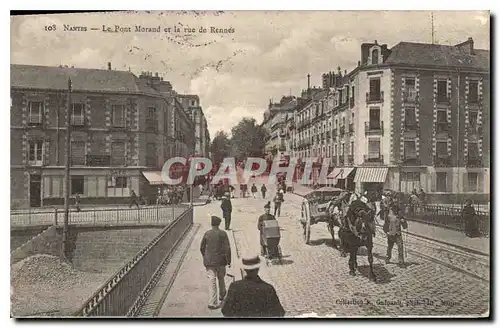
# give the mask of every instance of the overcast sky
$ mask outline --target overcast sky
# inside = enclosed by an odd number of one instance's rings
[[[360,59],[360,43],[377,41],[390,47],[401,41],[431,42],[431,12],[381,12],[377,11],[353,12],[314,11],[294,12],[255,12],[194,13],[171,12],[93,14],[74,14],[14,17],[11,21],[11,62],[17,64],[50,65],[66,65],[85,68],[106,68],[109,61],[116,70],[130,70],[138,75],[143,71],[157,72],[172,83],[176,92],[199,95],[209,126],[212,138],[217,130],[229,131],[242,117],[253,116],[260,122],[271,97],[277,102],[284,95],[298,95],[307,84],[307,74],[311,73],[312,85],[321,85],[320,74],[340,67],[349,71],[355,67]],[[473,37],[476,48],[489,49],[489,16],[487,12],[447,12],[434,12],[435,40],[441,44],[455,44]],[[63,32],[63,24],[100,28],[117,25],[131,27],[133,32],[136,25],[151,27],[161,26],[161,33],[104,33],[100,31]],[[221,34],[199,33],[199,27],[234,28],[234,33]],[[182,30],[186,27],[195,28],[196,33],[173,33],[174,24]],[[45,32],[45,26],[57,24],[57,32]],[[172,27],[171,33],[164,33],[163,28]]]

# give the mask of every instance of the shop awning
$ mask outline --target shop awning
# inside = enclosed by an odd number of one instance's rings
[[[164,185],[165,183],[161,175],[162,172],[160,171],[145,171],[147,172],[142,172],[143,176],[149,181],[150,185]]]
[[[355,168],[351,167],[341,168],[343,167],[337,167],[333,169],[333,171],[326,177],[329,179],[344,179],[348,177],[352,172]]]
[[[386,180],[388,169],[387,167],[358,167],[356,172],[356,176],[355,177],[354,182],[365,182],[384,183]]]

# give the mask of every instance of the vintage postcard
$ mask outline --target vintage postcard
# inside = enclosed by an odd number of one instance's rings
[[[491,144],[490,13],[486,11],[128,11],[11,16],[10,115],[10,163],[11,317],[192,317],[371,318],[434,317],[488,318],[490,314],[490,164]]]

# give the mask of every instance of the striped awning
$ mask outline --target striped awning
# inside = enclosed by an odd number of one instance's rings
[[[358,167],[354,181],[355,182],[367,182],[384,183],[386,180],[388,169],[387,167]]]
[[[355,168],[351,167],[344,168],[340,167],[337,167],[333,169],[333,170],[327,177],[327,178],[332,179],[344,179],[348,177]]]
[[[160,171],[149,171],[145,172],[143,171],[142,173],[145,178],[147,179],[151,186],[152,185],[164,185],[165,183],[161,175],[162,172]]]

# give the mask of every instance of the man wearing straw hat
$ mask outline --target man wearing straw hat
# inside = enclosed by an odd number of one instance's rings
[[[209,280],[209,286],[210,292],[208,308],[211,309],[217,309],[219,306],[217,302],[217,281],[219,288],[219,300],[222,301],[226,294],[225,280],[226,272],[226,266],[231,265],[231,250],[228,236],[226,232],[218,228],[222,220],[216,216],[211,216],[211,223],[212,229],[208,230],[204,235],[201,242],[200,248],[203,258],[203,263],[206,268]]]
[[[275,290],[273,286],[262,280],[258,275],[259,269],[264,261],[260,256],[256,255],[251,257],[246,256],[242,258],[242,267],[246,274],[243,279],[235,282],[230,285],[226,299],[221,310],[224,317],[257,317],[261,318],[276,317],[282,317],[286,314],[282,306]]]

